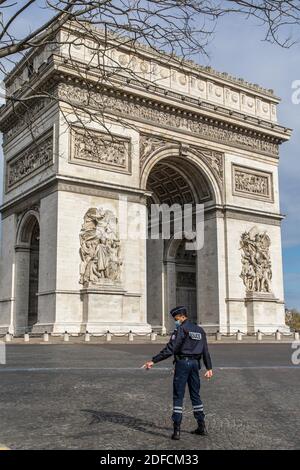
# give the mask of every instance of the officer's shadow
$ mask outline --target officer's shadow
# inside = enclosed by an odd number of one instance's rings
[[[122,425],[131,429],[155,436],[168,437],[171,430],[171,428],[164,427],[162,426],[158,426],[152,422],[147,421],[142,419],[116,412],[97,411],[88,409],[82,409],[81,411],[85,412],[90,414],[92,418],[89,424],[91,425],[101,423],[110,423]],[[168,431],[168,435],[158,432],[159,430],[164,431]]]

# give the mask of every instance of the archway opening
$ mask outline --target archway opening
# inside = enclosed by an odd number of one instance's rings
[[[176,281],[176,304],[186,306],[189,315],[189,319],[193,322],[197,323],[197,303],[196,260],[196,250],[186,250],[186,240],[183,238],[177,250],[175,259]]]
[[[37,321],[38,317],[38,289],[39,267],[39,246],[40,232],[39,225],[37,221],[35,221],[32,231],[30,239],[29,264],[29,283],[28,306],[28,329],[31,330],[33,326]]]
[[[197,204],[203,204],[204,209],[214,205],[215,201],[213,188],[207,178],[194,162],[178,156],[169,156],[157,161],[151,169],[147,179],[147,189],[151,194],[147,200],[148,218],[147,263],[147,318],[153,329],[160,331],[167,332],[175,328],[168,314],[169,310],[177,305],[185,305],[188,310],[190,319],[196,323],[200,323],[200,305],[204,301],[198,298],[202,295],[200,286],[198,251],[187,246],[185,227],[183,219],[187,205],[191,206],[193,215],[192,226],[194,227]],[[176,217],[178,223],[178,215],[170,211],[169,216],[170,223],[169,238],[164,238],[161,213],[156,219],[152,217],[153,211],[153,204],[160,206],[163,204],[169,208],[175,204],[183,209],[179,213],[181,219],[179,224],[175,224]],[[158,226],[159,238],[153,239],[153,224]]]
[[[38,216],[38,212],[31,210],[26,212],[20,220],[17,232],[16,249],[16,266],[15,289],[15,302],[14,325],[14,330],[15,334],[21,334],[32,330],[34,326],[38,321],[38,300],[39,278],[39,256],[40,252],[39,248],[40,232],[40,228]]]

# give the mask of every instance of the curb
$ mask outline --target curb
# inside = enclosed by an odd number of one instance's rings
[[[41,342],[38,338],[37,340],[33,339],[29,342],[24,342],[24,340],[18,338],[6,344],[6,346],[19,345],[29,346],[40,345],[46,346],[65,345],[81,345],[92,346],[97,345],[102,346],[108,344],[133,344],[137,345],[150,344],[154,345],[157,344],[164,344],[168,341],[169,337],[167,335],[166,337],[158,339],[154,341],[138,339],[134,341],[129,341],[128,338],[124,339],[119,338],[108,342],[104,340],[97,340],[97,338],[93,339],[89,342],[85,342],[79,339],[74,339],[70,338],[68,342],[61,340],[50,340],[47,342]],[[239,341],[234,338],[224,338],[221,340],[217,340],[208,337],[208,344],[290,344],[294,342],[300,340],[296,340],[293,338],[283,338],[280,340],[276,340],[273,338],[258,340],[255,338],[245,338]]]

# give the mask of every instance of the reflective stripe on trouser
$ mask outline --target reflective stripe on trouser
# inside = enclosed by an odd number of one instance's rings
[[[175,370],[173,384],[173,410],[172,419],[175,423],[180,424],[182,420],[182,416],[183,402],[186,384],[188,384],[189,392],[193,408],[194,417],[199,422],[203,421],[205,416],[203,410],[203,405],[199,395],[200,389],[200,382],[198,362],[199,361],[191,359],[192,360],[178,360],[175,365]]]

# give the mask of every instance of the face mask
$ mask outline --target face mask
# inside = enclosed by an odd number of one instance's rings
[[[181,325],[181,321],[180,320],[176,320],[175,323],[176,328],[177,328]]]

